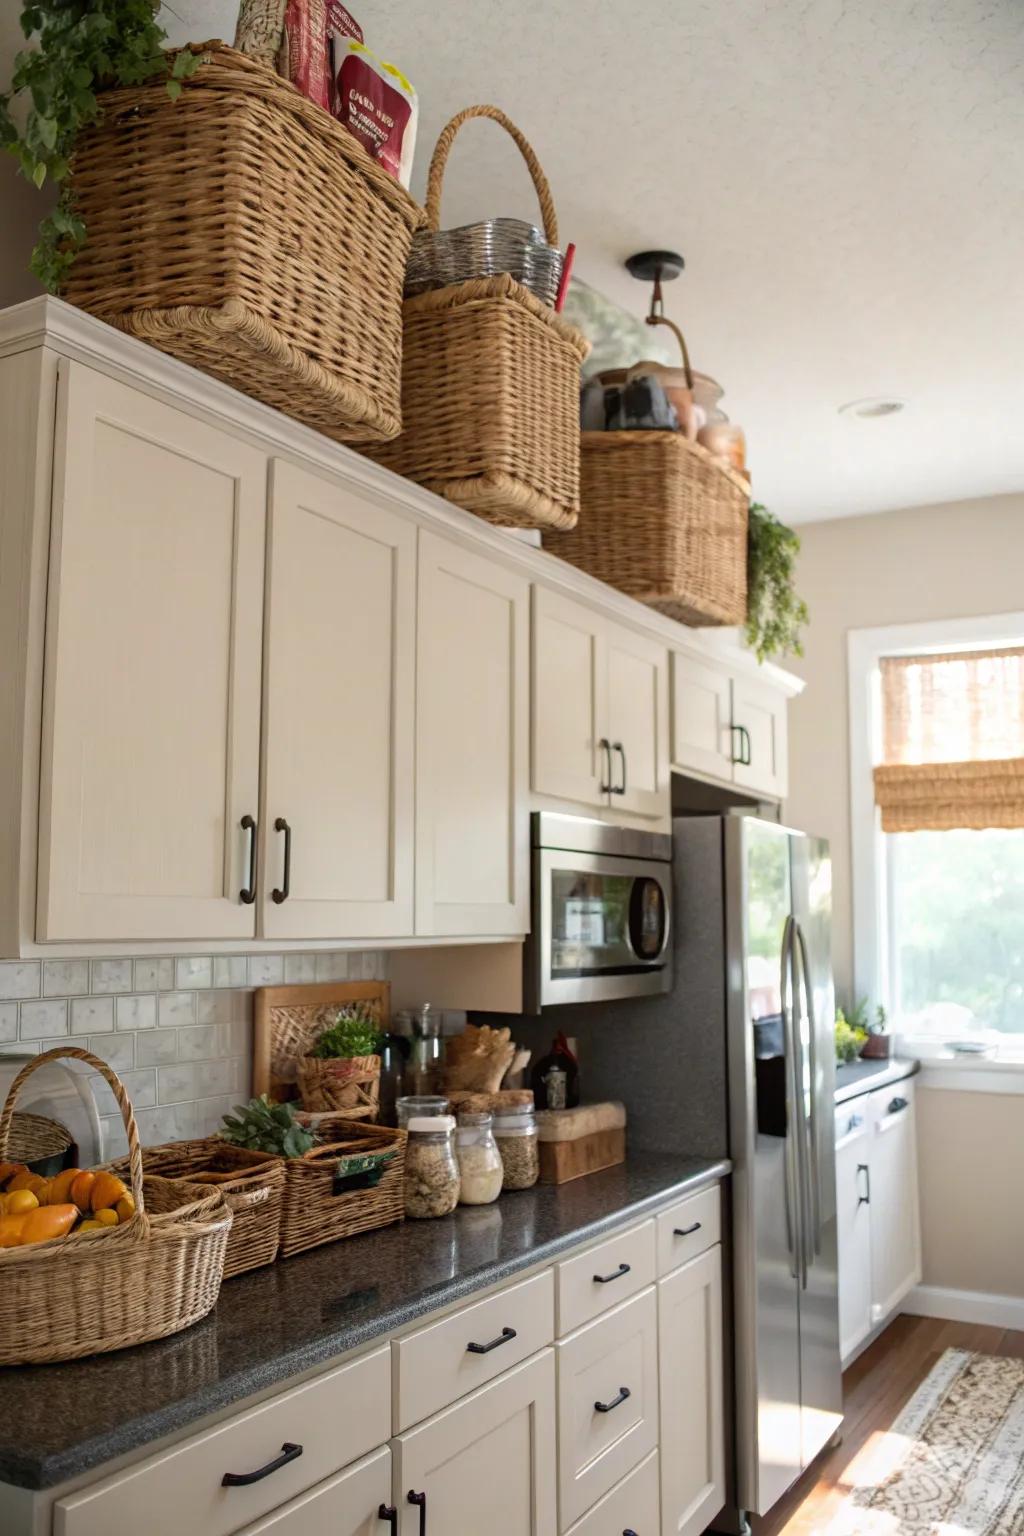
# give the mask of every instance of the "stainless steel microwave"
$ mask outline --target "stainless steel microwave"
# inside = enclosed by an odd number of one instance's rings
[[[558,1004],[626,998],[668,992],[672,981],[671,923],[673,838],[669,835],[626,829],[595,820],[537,812],[532,819],[532,926],[525,956],[524,1009],[531,1013]]]

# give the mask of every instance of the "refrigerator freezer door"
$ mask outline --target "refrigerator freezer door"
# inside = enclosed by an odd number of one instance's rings
[[[801,1403],[799,1270],[801,1243],[796,1061],[793,1046],[791,942],[793,938],[790,834],[782,828],[749,818],[730,818],[724,823],[731,1154],[733,1158],[736,1362],[737,1374],[737,1506],[752,1512],[766,1513],[799,1475],[804,1464]]]
[[[801,1457],[806,1467],[837,1432],[843,1415],[839,1333],[837,1234],[834,1135],[835,1066],[833,1033],[834,1007],[830,947],[831,913],[831,864],[827,842],[796,835],[791,841],[791,873],[795,935],[793,948],[794,986],[804,1202],[804,1258],[800,1299],[801,1415]]]

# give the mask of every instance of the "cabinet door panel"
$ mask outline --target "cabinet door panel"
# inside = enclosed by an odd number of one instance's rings
[[[381,506],[280,460],[274,464],[268,568],[267,641],[264,724],[263,931],[267,937],[322,938],[411,934],[413,891],[413,780],[415,527]],[[283,882],[283,838],[273,828],[279,816],[291,826],[292,852],[289,898],[276,904],[270,893]]]
[[[738,786],[778,799],[785,798],[788,787],[787,699],[774,689],[735,677],[732,686],[732,722],[746,731],[749,744],[750,764],[734,763],[734,781]]]
[[[380,1517],[379,1510],[392,1504],[392,1474],[390,1450],[385,1447],[338,1475],[318,1485],[256,1524],[245,1528],[238,1536],[387,1536],[389,1526]]]
[[[533,588],[532,679],[532,786],[535,792],[595,807],[607,807],[609,762],[600,740],[607,739],[607,659],[601,619],[589,609],[537,585]]]
[[[427,1530],[447,1536],[556,1536],[554,1361],[552,1350],[546,1350],[394,1441],[396,1501],[401,1505],[401,1536],[419,1536],[421,1511],[406,1500],[409,1491],[426,1495]]]
[[[731,683],[729,673],[675,651],[672,655],[672,765],[682,771],[706,774],[720,780],[731,781],[733,777],[733,756],[731,748]]]
[[[255,908],[238,899],[248,876],[248,839],[240,818],[257,814],[266,461],[258,449],[76,363],[61,363],[47,623],[41,784],[37,936],[44,941],[253,937]]]
[[[724,1453],[721,1247],[716,1246],[658,1283],[661,1428],[662,1536],[698,1536],[722,1506],[725,1498]]]
[[[872,1323],[883,1321],[921,1278],[921,1263],[915,1120],[913,1086],[908,1082],[901,1082],[870,1095],[874,1130],[870,1158],[871,1267],[872,1271]]]
[[[841,1357],[845,1360],[870,1331],[872,1298],[869,1175],[871,1130],[863,1106],[837,1111],[836,1177],[840,1344]]]
[[[608,681],[608,718],[613,751],[611,806],[621,812],[662,820],[670,817],[668,717],[667,652],[659,643],[614,624],[607,627]],[[625,778],[625,793],[620,792]]]
[[[528,584],[503,566],[426,532],[420,532],[419,561],[416,835],[417,864],[416,929],[418,934],[523,936],[529,928],[528,853]]]

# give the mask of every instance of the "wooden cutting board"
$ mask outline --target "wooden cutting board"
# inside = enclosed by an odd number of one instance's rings
[[[266,1094],[275,1102],[297,1099],[296,1060],[305,1054],[332,1014],[343,1006],[361,1003],[378,1019],[382,1031],[387,1031],[390,1024],[390,984],[378,981],[353,981],[257,988],[254,999],[253,1094]]]

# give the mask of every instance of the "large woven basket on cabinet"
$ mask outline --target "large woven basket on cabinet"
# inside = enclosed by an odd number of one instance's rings
[[[506,526],[572,528],[579,512],[579,366],[590,348],[582,335],[507,273],[476,279],[410,297],[405,301],[401,436],[367,452],[380,463],[493,523]],[[448,155],[459,127],[471,117],[495,120],[511,134],[527,162],[541,204],[546,240],[558,245],[557,220],[550,190],[534,151],[514,124],[495,106],[475,106],[455,116],[440,135],[430,166],[426,211],[428,229],[439,231],[442,182]]]
[[[61,1047],[33,1059],[14,1079],[0,1117],[0,1160],[5,1156],[17,1096],[23,1084],[42,1063],[66,1057],[86,1062],[107,1080],[121,1111],[128,1139],[130,1184],[137,1212],[124,1224],[0,1251],[0,1365],[55,1362],[123,1348],[170,1335],[206,1316],[218,1301],[232,1216],[218,1189],[175,1182],[153,1175],[144,1175],[137,1125],[128,1096],[113,1070],[88,1052],[76,1047]]]
[[[581,437],[581,515],[575,531],[544,533],[544,547],[617,589],[684,623],[696,626],[741,625],[746,619],[749,486],[740,474],[716,464],[707,450],[676,432],[648,431],[584,432]]]
[[[176,101],[170,100],[163,77],[104,93],[102,119],[78,136],[71,185],[88,240],[69,271],[63,295],[77,305],[336,439],[387,439],[400,431],[402,296],[407,252],[423,214],[406,192],[335,119],[262,64],[218,42],[193,47],[201,62]]]

